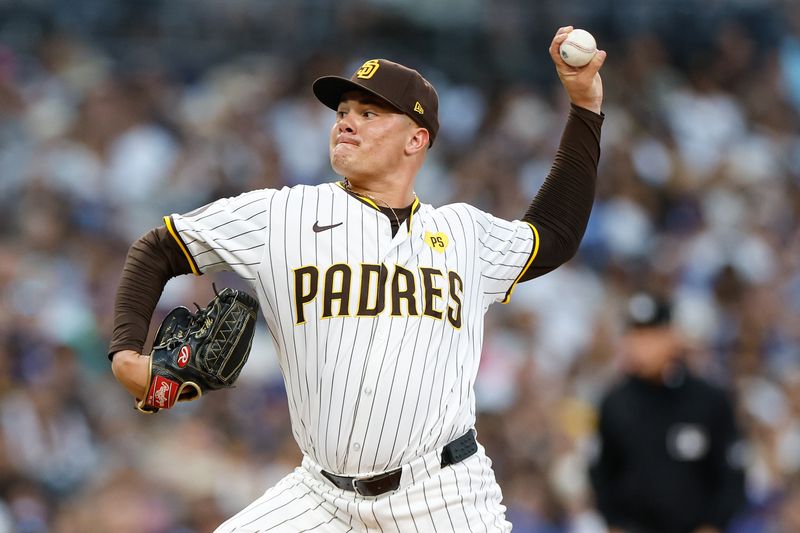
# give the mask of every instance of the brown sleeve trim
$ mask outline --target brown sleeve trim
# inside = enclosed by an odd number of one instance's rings
[[[175,227],[172,216],[164,216],[165,227],[169,233],[177,243],[189,264],[190,267],[193,274],[197,275],[201,275],[199,268],[191,254],[189,253],[188,248],[183,241]]]
[[[530,256],[526,264],[507,292],[501,303],[506,304],[509,302],[514,289],[519,282],[524,279],[528,270],[531,266],[537,256],[539,251],[540,239],[538,230],[534,225],[526,221],[526,222],[530,227],[533,233],[534,239],[534,245]]]

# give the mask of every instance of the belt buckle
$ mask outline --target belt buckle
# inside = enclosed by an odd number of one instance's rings
[[[396,484],[389,482],[390,479],[402,474],[402,468],[398,468],[378,474],[351,478],[351,485],[354,492],[363,497],[374,497],[392,491],[397,490],[398,480]],[[359,482],[372,485],[364,488],[367,490],[360,490],[358,486]]]
[[[363,497],[368,497],[373,495],[367,494],[362,493],[357,484],[360,481],[367,481],[371,479],[376,476],[369,476],[355,477],[355,476],[350,479],[351,483],[352,490],[357,494]]]
[[[357,482],[361,478],[357,478],[353,477],[352,479],[351,477],[351,486],[353,491],[357,494],[361,496],[364,496],[361,492],[358,487]]]

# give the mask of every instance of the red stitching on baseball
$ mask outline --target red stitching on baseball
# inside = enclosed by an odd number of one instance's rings
[[[568,40],[563,44],[569,44],[573,46],[579,50],[583,52],[590,53],[592,53],[594,50],[584,47],[572,41]]]

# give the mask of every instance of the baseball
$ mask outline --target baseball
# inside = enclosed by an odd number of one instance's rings
[[[595,38],[588,32],[582,29],[573,29],[560,46],[560,55],[566,64],[575,67],[581,67],[589,63],[596,53],[597,49]]]

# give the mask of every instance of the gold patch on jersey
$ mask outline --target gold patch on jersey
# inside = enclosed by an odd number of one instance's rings
[[[373,76],[380,66],[379,60],[375,59],[366,61],[356,72],[356,77],[360,79],[369,79],[373,77]]]
[[[447,235],[441,232],[433,233],[429,232],[425,232],[424,240],[429,247],[436,252],[443,253],[449,244],[449,240]]]

